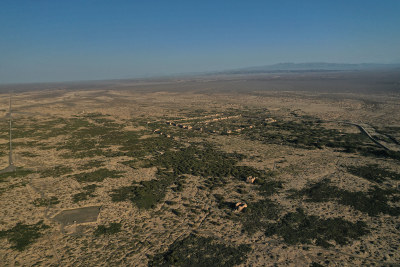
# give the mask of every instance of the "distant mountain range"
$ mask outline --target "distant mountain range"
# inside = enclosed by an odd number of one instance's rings
[[[244,74],[257,73],[280,72],[301,72],[324,71],[345,71],[380,70],[386,70],[395,69],[400,70],[400,64],[386,64],[370,63],[354,64],[332,63],[321,63],[317,62],[315,63],[280,63],[271,65],[251,67],[242,68],[229,70],[219,72],[217,73],[224,74]]]

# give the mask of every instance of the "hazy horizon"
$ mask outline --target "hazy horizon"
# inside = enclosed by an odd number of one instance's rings
[[[116,78],[114,77],[105,77],[94,79],[85,79],[77,80],[78,79],[48,81],[49,80],[17,82],[0,83],[0,86],[14,85],[33,84],[72,83],[101,82],[131,80],[147,80],[176,78],[183,79],[189,77],[204,77],[211,76],[245,74],[250,75],[268,74],[290,72],[296,73],[296,71],[303,72],[320,72],[329,71],[339,72],[356,71],[360,72],[371,71],[398,71],[400,67],[400,63],[387,64],[383,63],[339,63],[317,62],[300,62],[296,63],[290,62],[281,62],[273,64],[254,66],[247,66],[235,68],[203,71],[158,74]],[[276,66],[287,64],[293,64],[293,66],[300,65],[324,64],[331,65],[342,65],[345,67],[348,65],[350,69],[342,68],[335,69],[311,68],[298,69],[294,68],[273,68]],[[365,69],[350,68],[353,65],[367,65]],[[259,71],[265,67],[265,71]]]
[[[0,2],[0,84],[16,83],[124,79],[219,71],[289,62],[297,63],[318,62],[360,64],[369,62],[391,64],[400,62],[400,44],[399,19],[400,1],[386,1],[382,4],[375,1],[338,1],[327,3],[319,1],[266,3],[262,1],[253,1],[249,3],[226,1],[205,1],[193,3],[178,1],[147,3],[132,1],[84,1],[55,2],[51,1],[7,1]]]

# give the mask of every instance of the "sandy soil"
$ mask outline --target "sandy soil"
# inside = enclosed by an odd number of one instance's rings
[[[135,182],[155,180],[157,167],[145,168],[138,164],[133,168],[120,163],[131,159],[127,156],[82,158],[66,158],[62,156],[65,151],[57,149],[57,145],[68,139],[63,135],[49,138],[39,144],[46,142],[50,148],[17,145],[21,142],[36,141],[35,137],[15,138],[14,165],[35,172],[21,177],[5,178],[0,184],[0,231],[10,229],[18,223],[33,224],[41,220],[50,227],[41,237],[22,251],[15,250],[7,238],[0,238],[0,261],[5,266],[102,266],[106,265],[147,266],[148,256],[166,251],[173,242],[194,232],[200,235],[214,237],[228,245],[250,244],[252,249],[242,266],[308,266],[314,262],[324,265],[340,266],[396,264],[400,262],[400,231],[399,216],[381,215],[374,217],[333,201],[320,203],[292,199],[288,197],[291,190],[298,190],[328,177],[337,187],[353,192],[367,192],[375,183],[347,173],[343,166],[350,165],[377,164],[399,173],[400,166],[395,159],[374,158],[337,151],[331,148],[309,149],[252,140],[241,135],[204,134],[200,136],[190,137],[176,137],[182,142],[206,141],[229,153],[238,152],[248,157],[238,164],[250,166],[260,170],[273,170],[278,174],[273,178],[283,182],[283,187],[269,198],[282,206],[282,214],[302,208],[309,214],[325,218],[342,218],[351,222],[365,221],[372,232],[346,245],[325,248],[311,244],[287,245],[280,236],[267,237],[261,232],[250,235],[242,231],[241,221],[230,219],[225,210],[220,209],[212,195],[223,194],[226,200],[234,202],[245,199],[250,202],[261,199],[254,185],[231,180],[222,188],[203,190],[204,181],[202,177],[187,175],[183,191],[177,193],[169,187],[163,200],[153,209],[140,209],[131,202],[112,202],[109,191],[128,185]],[[388,94],[330,93],[290,91],[264,91],[259,88],[250,92],[235,92],[204,90],[181,92],[165,91],[138,92],[129,88],[114,90],[108,88],[96,90],[40,90],[16,93],[12,96],[15,123],[30,125],[51,119],[68,119],[90,113],[101,113],[117,123],[126,123],[124,131],[146,132],[140,140],[159,135],[148,132],[148,125],[135,125],[134,121],[165,121],[169,118],[185,118],[189,112],[200,110],[223,114],[231,110],[238,112],[248,108],[255,110],[266,109],[273,118],[288,118],[292,116],[310,116],[325,121],[324,128],[355,134],[361,133],[356,127],[339,123],[343,121],[368,124],[375,129],[400,126],[400,95],[395,93]],[[97,184],[95,195],[77,203],[73,201],[73,195],[83,191],[86,184],[77,182],[73,175],[82,172],[77,168],[94,159],[101,160],[107,169],[124,172],[121,178],[107,178]],[[77,223],[61,231],[61,226],[54,218],[60,211],[92,206],[102,206],[96,221],[87,223]],[[3,119],[0,141],[3,152],[0,159],[0,167],[5,168],[8,162],[6,113],[9,98],[9,94],[0,94],[1,115]],[[92,234],[98,225],[107,225],[113,222],[121,223],[121,232],[112,235],[96,236]],[[68,167],[72,170],[65,174],[43,177],[40,172],[60,165]],[[36,207],[33,203],[37,198],[49,198],[56,195],[60,203]],[[386,182],[385,187],[397,188],[399,180]],[[244,188],[248,194],[242,195],[236,191],[238,187]],[[178,210],[180,215],[173,214],[172,210]],[[175,127],[175,131],[189,131]],[[28,151],[36,156],[27,156]],[[399,207],[398,202],[391,205]]]

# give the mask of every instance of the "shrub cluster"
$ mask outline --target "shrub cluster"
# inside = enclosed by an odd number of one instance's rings
[[[157,254],[149,261],[148,266],[206,266],[234,266],[242,263],[247,259],[247,255],[251,250],[249,245],[230,246],[217,241],[218,240],[208,237],[203,237],[192,234],[182,240],[179,240],[170,245],[167,251],[163,253]]]
[[[13,228],[4,231],[0,231],[0,238],[6,237],[12,245],[12,248],[22,252],[25,249],[43,235],[44,230],[50,227],[44,224],[42,220],[37,223],[32,225],[23,224],[18,222]]]

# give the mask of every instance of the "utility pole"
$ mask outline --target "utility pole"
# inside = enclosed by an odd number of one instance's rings
[[[10,148],[9,155],[9,165],[12,166],[13,166],[12,149],[12,113],[11,98],[11,94],[10,92],[9,107],[9,140],[9,150]]]
[[[13,163],[12,150],[12,113],[11,98],[12,94],[10,91],[9,109],[9,166],[4,169],[0,170],[0,173],[15,172],[16,170],[16,168]]]

